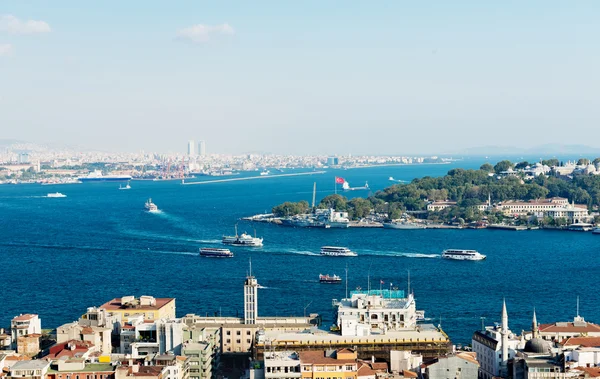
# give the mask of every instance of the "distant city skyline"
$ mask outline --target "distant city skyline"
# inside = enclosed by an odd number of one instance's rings
[[[0,137],[43,143],[65,144],[106,151],[183,151],[189,136],[201,136],[213,153],[243,153],[251,151],[282,154],[440,154],[464,151],[474,147],[501,146],[523,149],[549,144],[593,145],[600,119],[600,105],[596,93],[600,83],[597,67],[600,59],[595,38],[600,33],[597,2],[579,1],[576,5],[553,1],[518,3],[452,3],[437,1],[427,4],[346,2],[344,6],[314,1],[295,3],[263,2],[226,4],[185,1],[174,4],[107,1],[101,3],[57,2],[5,0],[0,15]]]

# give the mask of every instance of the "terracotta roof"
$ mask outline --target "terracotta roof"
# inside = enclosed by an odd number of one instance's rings
[[[457,353],[456,356],[461,358],[472,363],[479,365],[479,363],[477,360],[477,356],[475,352],[460,352],[462,353]]]
[[[371,368],[368,364],[363,362],[359,362],[359,367],[357,371],[358,377],[367,376],[372,376],[376,374],[377,373],[373,370]]]
[[[155,306],[146,305],[142,306],[128,307],[123,306],[121,302],[121,298],[115,298],[100,306],[100,309],[104,309],[109,311],[120,310],[130,310],[133,312],[137,311],[150,310],[158,310],[160,309],[169,303],[175,301],[175,298],[155,298],[156,304]]]
[[[12,361],[18,361],[27,360],[31,360],[31,358],[23,355],[10,355],[5,358],[5,360]]]
[[[566,346],[573,346],[594,347],[600,347],[600,337],[571,337],[561,342],[561,345]]]
[[[539,327],[539,331],[543,333],[569,332],[583,333],[588,332],[596,332],[600,333],[600,326],[586,321],[585,326],[575,326],[573,322],[560,322],[562,323],[546,324],[541,324]]]
[[[22,314],[24,315],[20,315],[13,318],[13,321],[25,321],[30,320],[37,316],[36,314]]]
[[[333,365],[342,364],[350,364],[357,362],[353,359],[339,359],[333,358],[326,356],[324,351],[303,351],[299,353],[300,355],[300,361],[304,364],[329,364]]]
[[[585,372],[586,373],[591,377],[600,377],[600,367],[577,367],[576,370],[580,370]]]
[[[411,371],[403,370],[403,376],[406,378],[416,378],[418,377],[417,373]]]

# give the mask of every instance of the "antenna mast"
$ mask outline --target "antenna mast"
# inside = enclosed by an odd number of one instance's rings
[[[314,182],[313,186],[312,203],[312,210],[314,213],[315,208],[316,196],[316,182]]]
[[[252,267],[251,256],[249,259],[249,275],[251,278],[252,274]]]
[[[407,298],[409,294],[410,296],[410,270],[406,270],[408,271],[408,280],[407,293],[408,291],[407,296]]]
[[[348,265],[346,265],[346,269],[345,271],[346,275],[345,279],[346,291],[346,300],[348,297]]]
[[[579,317],[579,296],[577,296],[577,317]]]

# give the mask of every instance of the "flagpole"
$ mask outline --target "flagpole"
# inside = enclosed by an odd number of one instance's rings
[[[334,194],[337,194],[337,177],[334,177]]]

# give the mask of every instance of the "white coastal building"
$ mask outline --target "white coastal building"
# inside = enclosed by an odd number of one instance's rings
[[[41,334],[41,320],[37,314],[22,314],[15,317],[11,320],[11,338],[12,344],[13,349],[16,349],[18,340],[19,337],[23,337],[28,335],[37,334]]]
[[[417,320],[425,315],[423,311],[417,311],[414,298],[411,293],[406,298],[403,290],[391,290],[387,290],[352,291],[350,297],[339,301],[334,300],[334,304],[337,308],[337,324],[342,336],[368,336],[375,332],[379,334],[384,334],[388,331],[415,330],[417,326]]]

